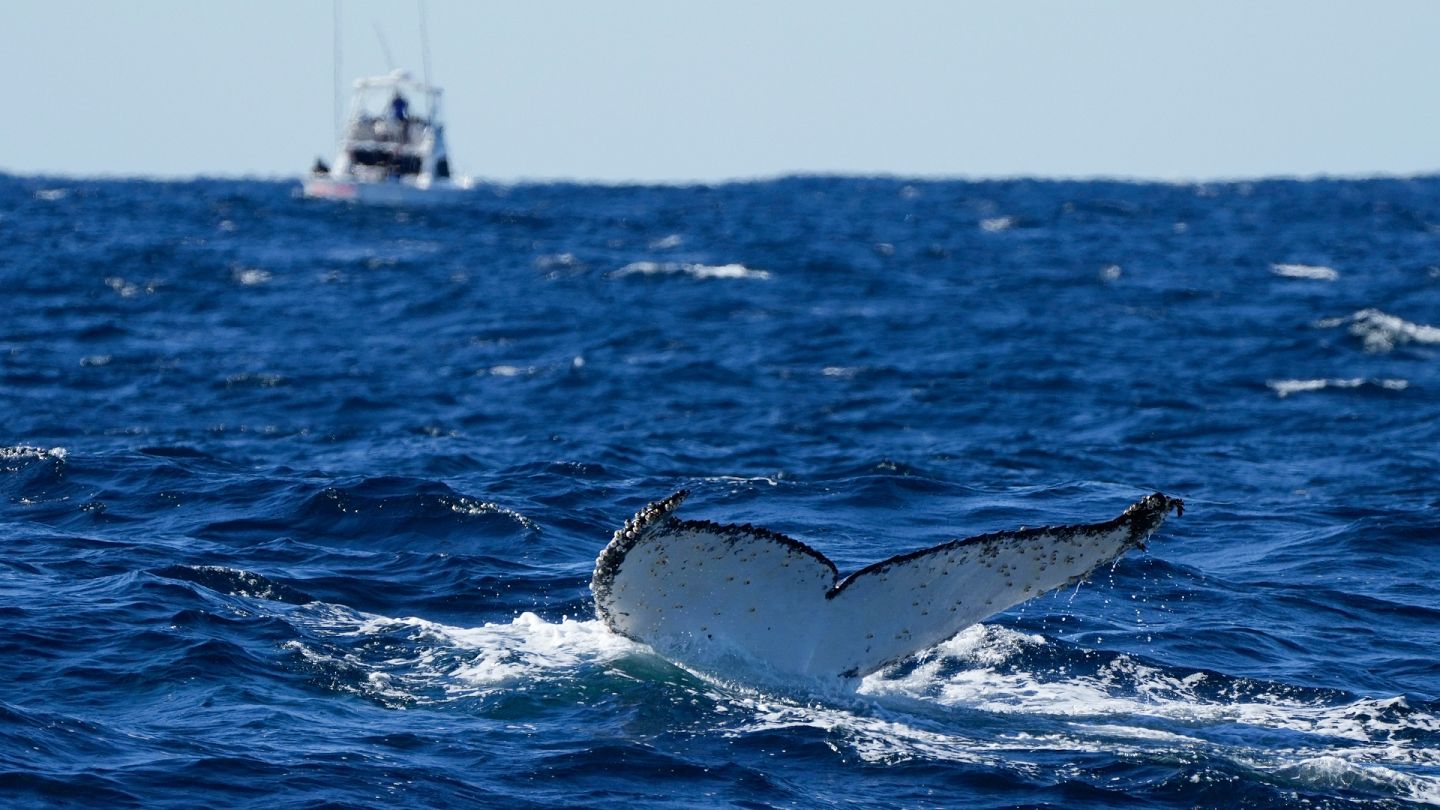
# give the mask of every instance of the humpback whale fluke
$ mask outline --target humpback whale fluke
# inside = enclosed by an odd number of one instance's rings
[[[950,637],[969,625],[1035,596],[1081,580],[1099,566],[1143,545],[1172,511],[1183,514],[1183,501],[1158,493],[1144,497],[1111,520],[1095,524],[1025,528],[976,536],[889,558],[842,578],[833,562],[802,542],[759,527],[681,520],[673,515],[689,492],[682,490],[641,510],[621,527],[598,557],[591,585],[600,618],[615,632],[649,645],[667,658],[701,668],[737,658],[783,676],[858,678]]]

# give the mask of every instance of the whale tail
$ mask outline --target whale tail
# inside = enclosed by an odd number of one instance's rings
[[[1144,497],[1113,519],[1101,523],[1021,529],[976,536],[901,555],[868,566],[842,579],[832,561],[802,542],[759,527],[679,520],[674,513],[688,493],[682,491],[646,507],[625,523],[598,557],[591,585],[600,618],[615,632],[650,645],[666,657],[703,669],[720,659],[742,658],[782,675],[857,678],[948,638],[965,627],[1047,591],[1075,583],[1100,566],[1145,543],[1171,513],[1183,513],[1183,501],[1158,493]]]

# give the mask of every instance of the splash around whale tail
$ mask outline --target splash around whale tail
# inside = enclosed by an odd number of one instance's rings
[[[703,670],[730,669],[737,662],[782,676],[816,679],[861,677],[946,639],[975,622],[1041,594],[1081,580],[1099,566],[1143,545],[1171,513],[1183,514],[1183,501],[1158,493],[1142,498],[1116,517],[1103,523],[1018,529],[957,540],[877,562],[841,579],[833,562],[801,541],[760,527],[680,520],[674,514],[689,493],[682,490],[641,510],[621,527],[598,557],[591,585],[600,618],[615,632],[649,645],[666,658]]]

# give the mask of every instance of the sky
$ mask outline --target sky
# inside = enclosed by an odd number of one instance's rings
[[[1280,176],[1410,174],[1440,171],[1440,3],[1429,0],[1091,0],[873,0],[512,0],[427,0],[425,7],[433,81],[445,88],[447,136],[456,172],[487,180],[710,181],[806,173],[978,178],[1024,176],[1198,180]],[[334,150],[333,0],[6,0],[0,62],[7,76],[7,120],[0,128],[0,171],[23,174],[278,177],[298,174]],[[375,31],[382,32],[396,65],[423,74],[418,3],[401,0],[339,0],[340,67],[345,81],[391,69]]]

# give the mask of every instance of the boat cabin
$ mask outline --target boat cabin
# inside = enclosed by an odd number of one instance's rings
[[[414,80],[407,72],[398,70],[386,76],[361,78],[355,81],[349,114],[333,169],[328,172],[334,176],[349,176],[361,181],[406,180],[423,184],[451,177],[439,116],[440,88]]]

